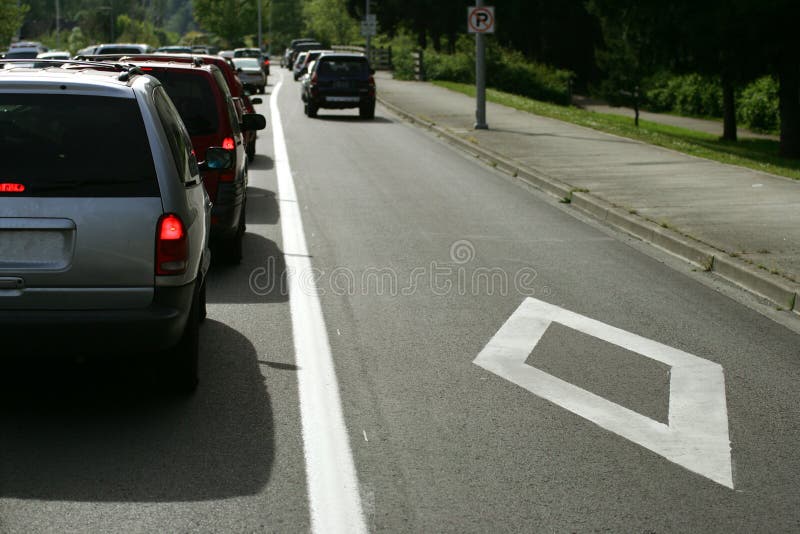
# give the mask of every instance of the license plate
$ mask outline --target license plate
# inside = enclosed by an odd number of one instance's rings
[[[357,102],[360,100],[359,97],[343,97],[329,96],[331,97],[327,97],[327,101],[330,102]]]

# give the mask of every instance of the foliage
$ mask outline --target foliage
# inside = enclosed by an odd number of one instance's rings
[[[568,103],[571,72],[528,61],[520,52],[503,48],[494,40],[490,40],[487,49],[487,85],[511,93],[564,105]],[[464,35],[457,43],[458,52],[451,54],[437,53],[430,49],[425,52],[425,67],[427,78],[433,80],[444,80],[465,83],[474,83],[475,62],[474,39]]]
[[[349,43],[359,35],[359,23],[349,15],[346,9],[346,0],[306,0],[303,6],[303,17],[305,21],[305,31],[325,45]]]
[[[156,47],[162,45],[156,34],[152,23],[145,21],[139,21],[131,19],[128,15],[119,15],[116,20],[116,29],[119,42],[146,43]]]
[[[597,74],[594,58],[594,49],[601,39],[597,19],[588,13],[585,6],[586,0],[504,0],[494,3],[497,22],[497,32],[494,37],[502,47],[518,50],[530,61],[547,64],[577,72],[583,82],[593,81]],[[475,5],[474,0],[381,0],[371,2],[371,12],[376,14],[382,31],[393,37],[402,32],[409,32],[415,40],[418,48],[426,49],[431,48],[438,53],[456,53],[459,39],[466,33],[466,13],[469,6]],[[351,13],[359,19],[364,16],[365,0],[347,0]]]
[[[201,27],[219,36],[229,48],[244,45],[245,36],[257,34],[257,4],[253,2],[243,2],[239,0],[192,0],[193,12],[195,18]],[[265,11],[262,7],[262,17]]]
[[[5,47],[17,33],[22,25],[25,15],[29,11],[29,6],[25,5],[17,5],[16,0],[0,0],[0,46]]]
[[[739,98],[739,119],[752,130],[770,133],[779,129],[780,122],[778,90],[778,84],[772,76],[764,76],[754,81],[744,88]]]
[[[654,111],[666,111],[693,116],[722,117],[722,89],[719,80],[711,77],[693,74],[670,76],[663,73],[650,79],[646,82],[645,99],[645,107]]]
[[[393,69],[393,75],[394,79],[409,80],[415,79],[415,62],[412,57],[412,53],[417,50],[416,42],[410,32],[402,31],[395,38],[391,40]]]
[[[88,40],[83,33],[79,26],[75,26],[70,32],[67,41],[67,47],[70,52],[74,54],[79,50],[86,47],[90,44]]]

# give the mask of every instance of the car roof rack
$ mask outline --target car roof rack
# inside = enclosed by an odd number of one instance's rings
[[[36,63],[38,68],[57,67],[66,69],[80,67],[88,67],[94,70],[98,70],[114,72],[119,72],[118,81],[128,81],[132,75],[145,74],[140,68],[134,65],[121,63],[110,61],[105,61],[105,56],[79,56],[75,59],[69,60],[56,60],[32,58],[30,59],[0,59],[0,64],[25,64]],[[44,64],[47,66],[38,66]]]

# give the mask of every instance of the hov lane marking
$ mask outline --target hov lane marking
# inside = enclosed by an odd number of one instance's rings
[[[296,362],[298,366],[298,384],[306,466],[307,487],[311,519],[311,531],[318,533],[366,533],[366,529],[355,468],[344,419],[336,375],[323,314],[314,280],[302,280],[303,274],[313,273],[303,228],[301,214],[291,170],[277,100],[283,81],[283,75],[272,91],[270,103],[274,145],[274,154],[279,193],[283,244],[286,266]]]
[[[733,490],[732,466],[723,368],[718,364],[533,298],[528,298],[518,308],[476,358],[475,364],[504,378],[561,407],[662,456],[670,461]],[[526,364],[528,358],[552,322],[566,326],[670,366],[669,426],[651,419]]]

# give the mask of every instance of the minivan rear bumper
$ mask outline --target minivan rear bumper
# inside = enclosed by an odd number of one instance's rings
[[[0,328],[4,352],[8,351],[9,355],[37,355],[92,356],[99,355],[113,357],[121,355],[142,354],[168,348],[177,344],[185,328],[194,295],[195,281],[187,285],[176,287],[159,287],[155,289],[153,302],[147,308],[127,310],[0,310]]]

